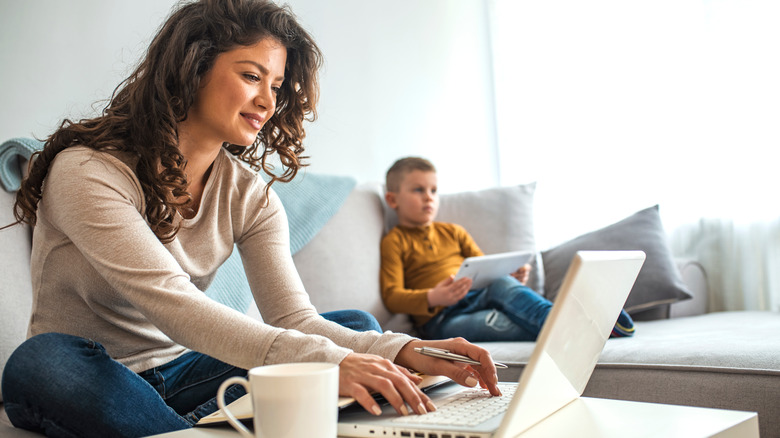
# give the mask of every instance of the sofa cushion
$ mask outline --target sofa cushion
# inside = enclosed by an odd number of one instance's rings
[[[690,298],[690,294],[682,280],[668,245],[659,214],[659,209],[657,205],[640,211],[621,221],[601,229],[582,235],[541,253],[545,274],[545,294],[549,299],[554,300],[576,251],[581,250],[643,250],[646,254],[646,260],[640,272],[624,307],[630,314],[662,306],[667,306],[671,303]]]
[[[31,238],[28,226],[17,225],[0,231],[0,238],[2,242],[0,249],[0,277],[3,283],[0,295],[0,319],[3,323],[0,333],[0,375],[10,355],[26,338],[32,303],[32,291],[30,271]],[[0,224],[5,225],[13,222],[12,209],[15,195],[0,189]],[[2,396],[0,391],[0,401],[2,401]]]
[[[636,334],[629,338],[613,338],[608,340],[600,356],[598,364],[642,367],[654,369],[669,367],[676,369],[687,367],[717,370],[753,370],[764,374],[768,373],[780,378],[780,364],[777,353],[780,349],[780,338],[776,335],[780,330],[780,313],[767,311],[731,311],[653,321],[636,322]],[[536,343],[531,342],[487,342],[478,344],[489,350],[496,361],[517,365],[527,363]],[[519,373],[505,376],[512,380],[519,378]]]
[[[44,436],[44,435],[13,427],[13,426],[8,418],[1,402],[0,404],[0,437],[5,438],[39,438]]]
[[[319,312],[346,309],[359,309],[371,312],[385,328],[392,316],[383,305],[380,295],[379,277],[380,257],[379,245],[383,232],[383,212],[380,198],[381,188],[378,184],[364,183],[358,185],[349,195],[340,209],[310,241],[293,258],[299,273],[312,302]]]

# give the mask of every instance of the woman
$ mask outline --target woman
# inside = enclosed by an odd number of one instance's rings
[[[304,117],[315,118],[321,53],[289,11],[265,0],[205,0],[180,6],[163,25],[136,71],[118,87],[102,116],[74,123],[66,120],[47,141],[17,196],[16,219],[35,226],[31,269],[35,299],[28,340],[10,357],[3,376],[3,395],[8,416],[16,426],[59,436],[142,436],[190,427],[216,408],[213,398],[221,381],[259,365],[288,362],[321,361],[340,363],[340,395],[353,396],[369,412],[380,412],[369,392],[378,390],[401,414],[435,409],[406,368],[430,374],[443,374],[471,387],[479,383],[497,395],[495,368],[487,351],[459,339],[424,342],[401,334],[354,331],[320,317],[310,303],[290,257],[286,219],[279,199],[269,187],[276,181],[291,181],[301,166]],[[202,292],[237,244],[263,323],[209,300]],[[415,346],[437,346],[478,359],[482,365],[472,368],[414,353]],[[277,152],[284,172],[274,175],[265,159]],[[371,319],[347,324],[361,329],[376,323]],[[271,177],[268,185],[255,172],[262,170]],[[240,396],[240,388],[232,388],[232,398]]]

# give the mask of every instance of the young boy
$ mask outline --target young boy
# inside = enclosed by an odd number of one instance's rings
[[[427,159],[408,157],[396,161],[386,174],[386,203],[397,212],[398,223],[381,241],[381,272],[380,277],[383,301],[391,312],[410,314],[421,336],[430,339],[462,337],[472,342],[497,341],[531,341],[535,340],[553,304],[525,285],[531,267],[527,265],[479,290],[470,290],[472,279],[464,278],[454,281],[454,275],[465,257],[484,255],[466,230],[460,225],[435,221],[439,206],[436,169]],[[633,320],[622,310],[611,336],[633,336]]]

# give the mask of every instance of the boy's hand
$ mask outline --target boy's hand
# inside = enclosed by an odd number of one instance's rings
[[[473,281],[469,278],[462,278],[456,281],[452,275],[439,283],[433,288],[428,291],[427,296],[429,307],[446,306],[450,306],[459,302],[469,291]]]
[[[517,269],[519,270],[509,274],[518,280],[521,284],[525,285],[528,280],[531,268],[530,264],[527,264]]]

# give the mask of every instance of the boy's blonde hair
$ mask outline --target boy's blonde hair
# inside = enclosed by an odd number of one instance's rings
[[[417,170],[428,172],[436,172],[434,165],[426,159],[419,157],[406,157],[398,160],[390,167],[386,174],[386,181],[385,183],[387,192],[399,192],[401,181],[405,175],[412,171]]]

